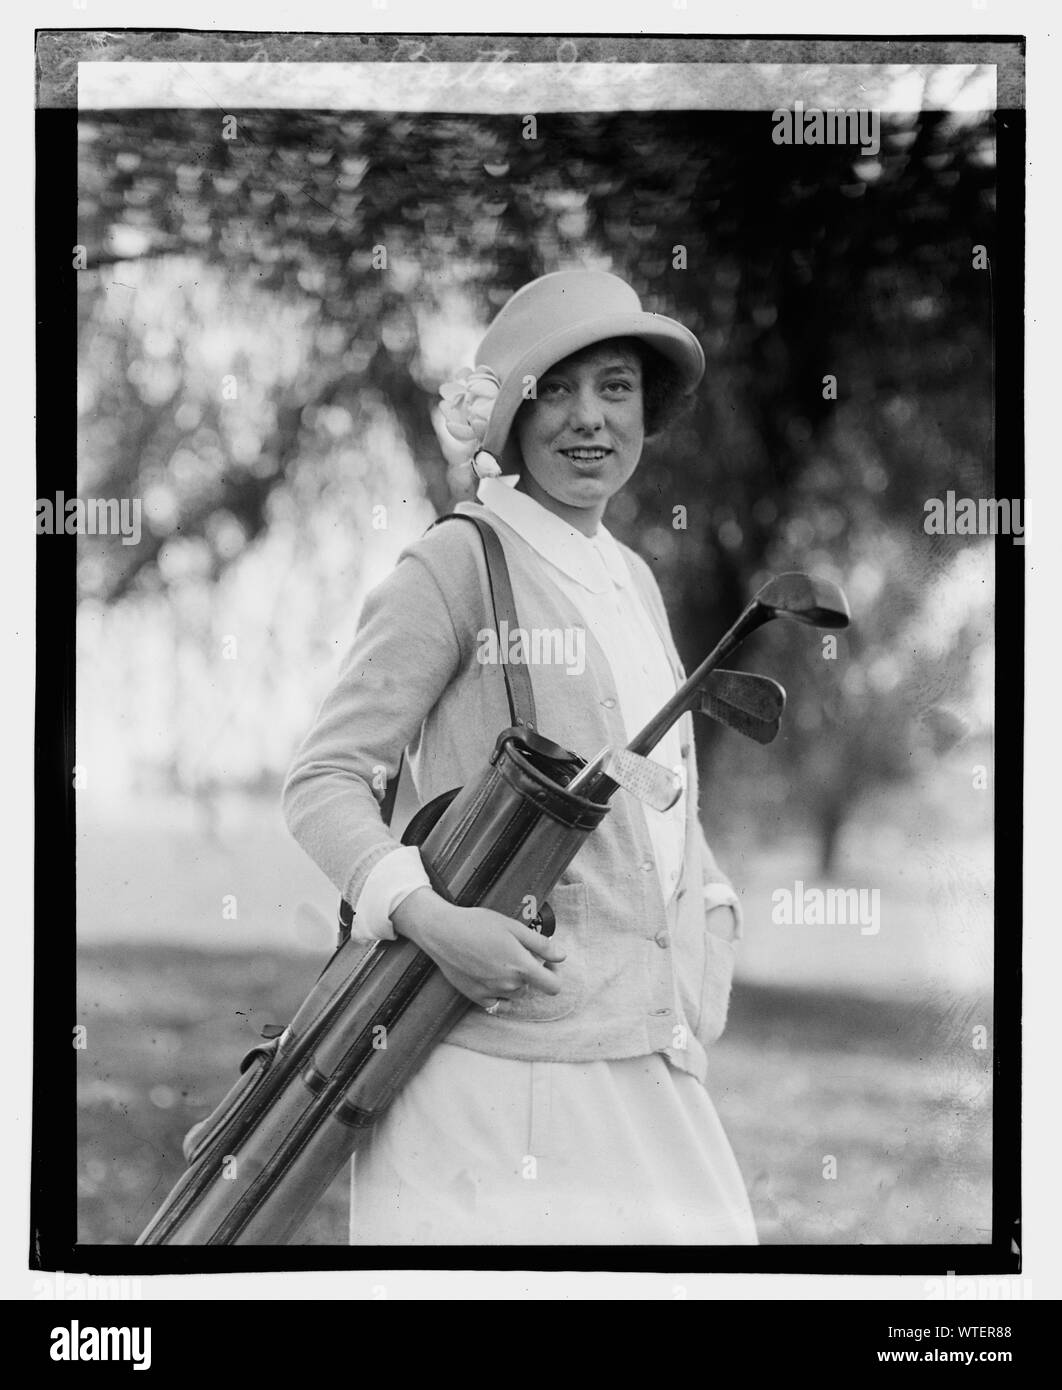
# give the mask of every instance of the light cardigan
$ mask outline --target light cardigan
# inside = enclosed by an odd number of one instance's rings
[[[592,537],[583,534],[516,486],[520,475],[481,479],[477,493],[487,519],[501,519],[532,548],[548,575],[579,612],[584,627],[572,631],[566,651],[557,646],[556,657],[568,662],[569,675],[578,674],[585,630],[591,630],[609,661],[629,742],[674,693],[675,679],[664,644],[638,593],[618,543],[602,523]],[[364,942],[395,937],[392,914],[409,893],[431,884],[415,845],[397,849],[374,866],[356,904],[352,936]],[[686,804],[685,787],[670,810],[658,811],[643,806],[662,892],[668,900],[679,881],[684,853]],[[653,750],[653,761],[676,770],[684,782],[680,733],[672,726]],[[739,911],[735,895],[726,885],[706,885],[706,907],[731,906],[735,922]]]
[[[474,528],[446,522],[404,549],[393,572],[368,595],[340,676],[294,760],[282,795],[290,831],[350,903],[357,904],[371,872],[398,844],[382,821],[373,787],[394,776],[404,747],[421,804],[479,775],[508,716],[501,665],[479,662],[480,638],[491,614],[481,541]],[[705,929],[704,887],[733,902],[729,883],[716,863],[700,828],[691,715],[677,723],[687,791],[684,854],[676,890],[666,901],[656,869],[646,817],[640,804],[621,792],[549,897],[567,958],[555,973],[562,990],[556,997],[530,990],[495,1017],[473,1008],[448,1035],[448,1042],[497,1056],[540,1061],[584,1061],[663,1053],[674,1065],[703,1079],[707,1068],[705,1049],[723,1029],[733,967],[733,946]],[[584,756],[627,740],[613,672],[592,631],[585,631],[586,669],[575,678],[560,664],[541,662],[530,667],[541,733]],[[580,614],[552,580],[530,544],[496,515],[492,518],[506,552],[521,627],[528,630],[581,628]],[[684,676],[655,581],[646,563],[626,546],[618,546],[679,682]],[[477,504],[461,503],[456,511],[483,512]]]

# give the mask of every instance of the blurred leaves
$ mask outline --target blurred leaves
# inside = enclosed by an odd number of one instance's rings
[[[709,366],[695,412],[647,451],[642,467],[609,511],[609,526],[648,557],[662,585],[684,658],[692,664],[769,568],[820,568],[847,582],[863,565],[885,577],[846,640],[848,666],[835,717],[802,702],[790,715],[819,752],[820,775],[855,757],[869,778],[894,774],[884,745],[903,748],[907,736],[876,654],[892,652],[925,590],[947,568],[920,529],[927,496],[991,494],[994,462],[991,275],[971,267],[974,245],[993,246],[994,176],[991,118],[945,112],[885,116],[879,153],[865,157],[856,146],[775,146],[769,113],[543,114],[530,141],[519,117],[252,111],[233,120],[222,111],[93,112],[83,119],[78,238],[89,248],[81,285],[82,493],[145,499],[145,539],[135,548],[100,540],[84,548],[83,591],[107,603],[192,582],[212,585],[265,539],[281,514],[303,537],[344,478],[385,480],[390,465],[365,455],[369,437],[406,452],[435,513],[471,491],[442,455],[431,417],[438,382],[470,360],[479,331],[508,296],[534,275],[576,264],[610,267],[630,281],[649,309],[678,316],[703,341]],[[893,702],[875,754],[875,711]],[[823,396],[825,375],[837,376],[837,400]],[[675,507],[686,507],[688,529],[673,528]],[[945,702],[963,702],[958,676]],[[686,269],[675,269],[675,248],[685,247]],[[859,748],[837,742],[842,726]]]

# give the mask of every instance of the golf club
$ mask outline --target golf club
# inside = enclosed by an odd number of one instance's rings
[[[791,572],[772,578],[761,588],[709,654],[661,709],[628,745],[628,751],[644,756],[648,755],[682,714],[700,704],[707,677],[754,631],[768,622],[782,618],[821,628],[838,629],[846,627],[850,620],[848,605],[842,590],[831,581],[813,578],[803,573]],[[610,795],[617,785],[606,773],[598,772],[581,793],[591,798]]]
[[[821,628],[838,629],[846,627],[851,619],[844,593],[831,581],[813,578],[801,573],[786,573],[769,580],[758,592],[712,651],[647,725],[628,745],[631,751],[647,755],[682,714],[698,703],[706,678],[756,629],[775,619],[786,619]]]
[[[595,781],[598,775],[603,769],[612,751],[611,746],[606,745],[594,758],[585,763],[573,779],[567,783],[566,788],[568,792],[582,796],[586,796],[586,788]]]
[[[762,744],[768,744],[777,736],[786,701],[785,689],[771,678],[750,673],[718,670],[709,674],[702,687],[699,712]]]
[[[672,809],[683,791],[683,778],[678,772],[648,758],[634,753],[625,748],[612,748],[602,770],[617,785],[653,809],[662,812]]]
[[[627,791],[656,810],[665,811],[671,808],[679,798],[683,785],[682,778],[674,771],[654,761],[632,753],[624,748],[607,745],[584,766],[566,788],[570,792],[583,795],[586,786],[597,782],[602,773],[617,786]]]
[[[718,670],[706,678],[702,694],[701,712],[762,744],[768,743],[777,735],[786,698],[784,689],[770,678],[752,673]],[[567,789],[577,793],[601,772],[623,789],[658,811],[667,811],[676,803],[682,791],[682,779],[675,771],[625,748],[608,746],[580,770]]]

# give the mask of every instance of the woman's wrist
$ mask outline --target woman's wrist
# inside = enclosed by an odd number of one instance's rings
[[[390,917],[397,934],[406,937],[422,950],[429,950],[442,914],[450,905],[430,887],[421,887],[408,894],[391,912]]]

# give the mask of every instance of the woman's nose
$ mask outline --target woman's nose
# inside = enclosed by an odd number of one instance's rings
[[[573,394],[570,415],[570,423],[573,428],[584,429],[597,429],[603,425],[603,414],[600,401],[593,389],[589,388]]]

